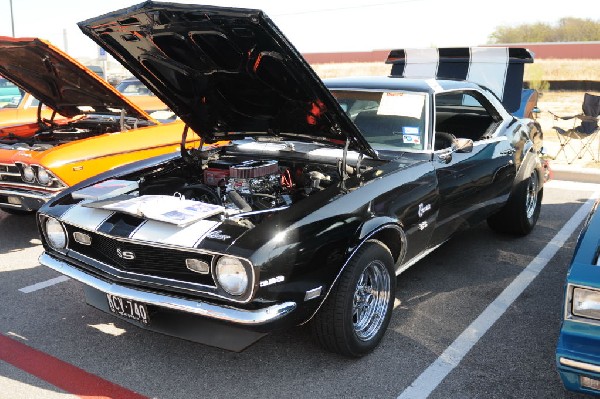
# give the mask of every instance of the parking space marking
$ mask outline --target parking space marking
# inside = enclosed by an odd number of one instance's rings
[[[29,286],[19,289],[19,291],[25,293],[29,293],[49,287],[60,283],[63,282],[70,280],[70,278],[66,276],[60,276],[55,278]]]
[[[600,189],[600,184],[596,183],[590,183],[570,181],[551,180],[551,181],[544,183],[544,188],[559,189],[563,190],[580,191],[585,191],[592,192],[596,191]]]
[[[147,397],[103,379],[86,371],[10,338],[0,334],[0,359],[32,375],[49,383],[66,392],[77,396],[83,399],[148,399]]]
[[[471,349],[507,310],[510,306],[539,274],[587,216],[596,198],[600,197],[600,191],[596,191],[575,213],[563,227],[531,262],[504,290],[456,339],[416,380],[399,395],[396,399],[423,399],[428,397],[444,379],[462,360]]]

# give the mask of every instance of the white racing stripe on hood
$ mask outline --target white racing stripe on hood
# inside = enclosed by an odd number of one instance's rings
[[[104,221],[105,221],[115,213],[113,211],[76,205],[67,210],[62,216],[61,219],[65,222],[90,231],[96,231]]]
[[[207,234],[220,224],[220,222],[207,220],[201,220],[185,227],[181,227],[176,225],[158,221],[148,220],[132,234],[129,238],[135,240],[165,244],[175,245],[188,248],[194,248],[197,243]]]

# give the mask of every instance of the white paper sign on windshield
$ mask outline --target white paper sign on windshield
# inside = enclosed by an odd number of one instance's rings
[[[386,92],[382,96],[377,113],[379,115],[389,115],[404,116],[418,119],[421,117],[425,99],[425,96],[404,93]]]

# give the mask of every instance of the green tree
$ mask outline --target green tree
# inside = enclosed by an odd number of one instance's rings
[[[556,24],[549,24],[540,22],[515,26],[499,26],[490,34],[488,42],[493,44],[502,43],[548,42],[566,42],[589,41],[600,41],[600,21],[596,21],[591,19],[584,19],[568,17],[560,19]]]

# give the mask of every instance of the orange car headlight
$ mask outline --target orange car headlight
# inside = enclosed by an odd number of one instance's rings
[[[35,179],[35,173],[32,167],[28,165],[24,165],[22,171],[22,180],[28,183],[32,183]]]
[[[37,179],[40,184],[45,185],[47,186],[52,184],[52,179],[48,171],[43,168],[39,167],[37,173]]]

